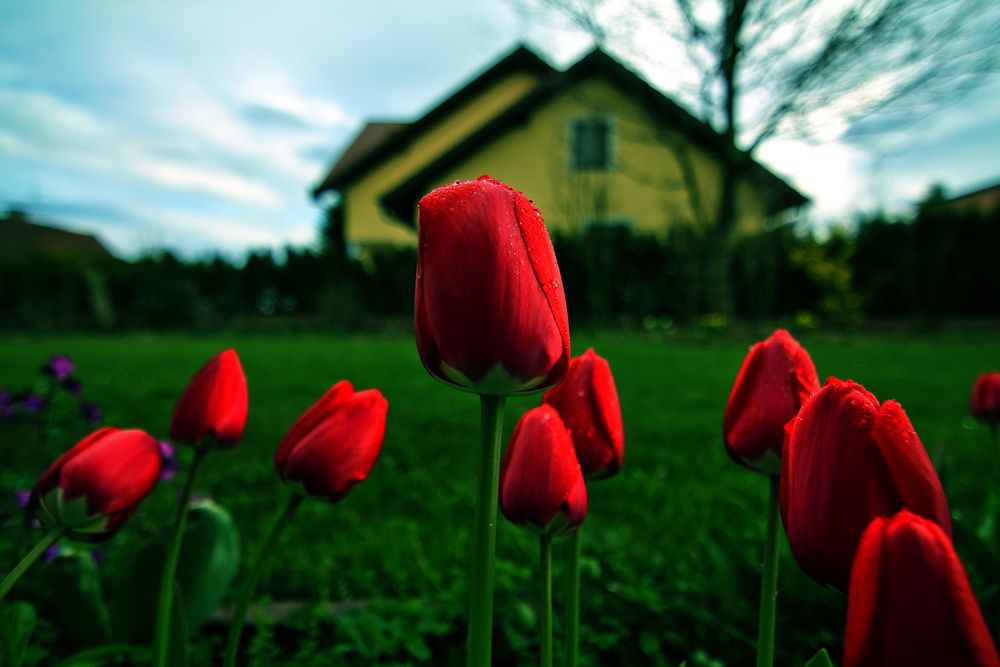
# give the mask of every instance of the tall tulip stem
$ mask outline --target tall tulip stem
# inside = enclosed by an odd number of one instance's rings
[[[491,649],[496,536],[501,435],[505,396],[481,395],[481,442],[473,532],[473,550],[471,568],[469,622],[467,649],[467,667],[488,667],[491,663]]]
[[[22,559],[8,574],[0,584],[0,600],[2,600],[12,587],[40,556],[64,534],[66,529],[61,526],[55,528],[44,536],[29,553],[25,555]]]
[[[551,570],[551,535],[540,535],[540,542],[540,667],[552,667],[553,643],[552,581]]]
[[[759,626],[757,646],[757,667],[769,667],[773,665],[778,566],[778,536],[779,506],[778,502],[779,476],[771,475],[770,480],[769,500],[762,575],[759,614]]]
[[[224,667],[235,667],[236,663],[242,629],[245,623],[247,612],[259,577],[263,569],[263,565],[269,556],[285,527],[296,510],[301,504],[303,497],[297,494],[292,494],[287,502],[278,510],[266,535],[256,559],[240,592],[237,604],[234,609],[225,652]]]
[[[582,533],[582,526],[570,535],[569,560],[566,575],[566,610],[567,608],[564,659],[564,667],[577,667],[579,652],[580,604],[580,566]]]
[[[165,667],[168,657],[170,627],[172,612],[175,575],[189,511],[189,506],[194,482],[199,465],[208,451],[207,446],[203,444],[195,448],[194,456],[188,471],[178,505],[174,526],[174,530],[165,562],[161,581],[156,624],[154,631],[154,667]]]

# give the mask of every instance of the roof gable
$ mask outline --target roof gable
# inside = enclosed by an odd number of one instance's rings
[[[553,74],[534,90],[490,121],[383,195],[380,203],[401,221],[414,225],[415,203],[427,191],[438,184],[441,174],[508,130],[525,122],[530,115],[567,88],[588,77],[599,76],[606,78],[647,109],[653,117],[662,119],[662,126],[681,133],[710,154],[718,155],[725,150],[725,140],[712,128],[695,117],[602,50],[594,49],[567,70]],[[744,153],[748,176],[769,193],[769,209],[774,212],[806,203],[807,198]]]
[[[372,130],[368,137],[364,136],[372,122],[364,127],[312,192],[314,199],[326,191],[340,189],[355,181],[385,159],[392,156],[419,136],[445,119],[475,97],[512,72],[521,71],[533,72],[542,77],[549,77],[556,71],[528,47],[519,45],[507,55],[468,82],[412,123],[395,123],[400,126],[393,132],[379,132],[385,128]],[[367,139],[362,145],[364,150],[356,149],[347,164],[342,164],[362,138]],[[367,141],[375,138],[375,134],[381,134],[376,141]],[[377,125],[390,125],[394,123],[381,123]]]
[[[396,132],[409,125],[405,122],[387,121],[372,121],[366,123],[339,157],[330,170],[324,181],[333,182],[339,181],[361,160],[387,140]]]

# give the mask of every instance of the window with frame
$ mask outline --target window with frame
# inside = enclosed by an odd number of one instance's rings
[[[570,122],[570,164],[574,170],[606,170],[611,168],[611,121],[604,117],[577,118]]]

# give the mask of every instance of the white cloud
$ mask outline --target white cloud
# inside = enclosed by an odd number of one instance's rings
[[[0,118],[5,126],[17,139],[24,152],[27,145],[37,147],[34,153],[43,152],[51,155],[56,149],[77,152],[92,148],[98,143],[111,141],[114,137],[114,129],[90,110],[44,91],[25,89],[0,89]]]
[[[248,105],[257,105],[277,110],[300,119],[313,126],[325,129],[334,128],[350,128],[359,121],[356,116],[348,112],[340,105],[330,100],[294,89],[286,77],[276,72],[263,75],[256,71],[252,77],[245,77],[237,87],[233,96]]]
[[[837,143],[815,145],[792,139],[773,139],[763,143],[756,154],[759,160],[790,179],[794,186],[813,200],[812,215],[821,220],[841,219],[850,212],[869,209],[875,204],[877,193],[872,191],[867,156],[856,149]]]
[[[267,247],[278,248],[287,242],[283,230],[276,229],[270,220],[236,218],[178,211],[160,211],[155,213],[163,219],[163,228],[169,231],[168,238],[172,241],[171,245],[176,245],[176,237],[194,233],[211,239],[211,243],[219,247],[229,248],[254,247]]]
[[[184,163],[151,160],[137,162],[132,165],[135,170],[155,182],[166,187],[199,191],[216,195],[245,204],[254,204],[267,207],[278,207],[282,202],[282,196],[267,185],[224,172]]]

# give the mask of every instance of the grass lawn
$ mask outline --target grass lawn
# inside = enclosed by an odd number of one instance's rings
[[[102,405],[105,424],[142,428],[165,438],[175,400],[196,368],[214,352],[232,345],[240,354],[249,381],[250,415],[245,438],[235,450],[215,453],[206,460],[195,488],[233,511],[248,554],[253,554],[277,504],[286,492],[270,467],[274,449],[291,422],[337,380],[348,378],[358,388],[379,387],[390,403],[385,445],[371,477],[339,505],[307,503],[284,535],[283,547],[263,573],[258,592],[274,600],[365,602],[333,617],[316,612],[303,615],[287,627],[265,628],[249,648],[250,664],[462,664],[464,636],[463,615],[479,416],[477,399],[433,381],[421,367],[411,338],[239,337],[127,336],[0,340],[0,387],[21,388],[36,380],[38,367],[53,353],[72,356],[87,398]],[[728,391],[751,340],[688,343],[633,334],[575,337],[574,351],[593,345],[610,362],[620,392],[626,435],[626,454],[621,475],[589,486],[590,508],[584,531],[583,665],[751,664],[756,630],[758,574],[767,480],[734,464],[723,450],[720,431]],[[962,526],[991,538],[1000,496],[986,428],[966,418],[970,386],[979,372],[1000,367],[1000,337],[800,335],[821,375],[857,379],[882,400],[899,399],[941,471],[953,513]],[[536,540],[501,521],[498,538],[496,665],[532,664],[535,647],[534,584]],[[799,572],[786,550],[782,560],[776,664],[801,665],[821,645],[839,652],[845,605],[841,595],[812,583]],[[0,427],[0,488],[29,488],[46,465],[87,429],[77,425],[40,443],[31,431]],[[106,549],[105,588],[113,592],[116,576],[148,535],[168,525],[179,480],[162,484]],[[997,557],[997,545],[956,539],[995,635],[1000,629],[997,609],[1000,569],[979,573],[972,565]],[[0,536],[3,570],[31,545],[26,531],[8,527]],[[13,594],[45,606],[44,568],[38,567]],[[504,428],[507,438],[520,414],[540,400],[537,396],[509,400]],[[198,643],[203,654],[214,651],[225,635],[212,631]],[[57,629],[40,636],[58,643]]]

